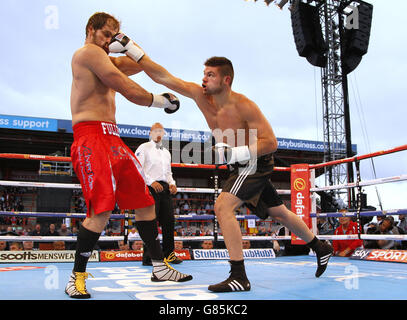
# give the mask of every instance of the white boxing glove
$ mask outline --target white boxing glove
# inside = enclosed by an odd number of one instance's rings
[[[113,36],[113,37],[109,45],[109,51],[113,53],[124,53],[131,58],[137,62],[145,55],[144,51],[133,43],[133,41],[123,33],[120,32]]]
[[[152,94],[153,98],[152,105],[151,103],[150,107],[163,108],[165,112],[170,114],[176,112],[180,107],[180,103],[178,99],[175,95],[173,95],[173,99],[169,93],[163,93],[161,94]]]

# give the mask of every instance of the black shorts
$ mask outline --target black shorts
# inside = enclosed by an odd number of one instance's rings
[[[274,166],[273,156],[269,154],[248,163],[246,166],[237,165],[233,166],[229,176],[222,187],[222,192],[227,192],[232,194],[241,199],[252,212],[262,219],[266,219],[268,217],[267,208],[274,207],[284,204],[283,203],[275,188],[271,183],[270,179]]]

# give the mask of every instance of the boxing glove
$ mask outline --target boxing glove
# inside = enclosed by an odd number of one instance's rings
[[[170,114],[176,112],[180,107],[180,103],[177,97],[173,95],[173,98],[170,97],[172,96],[168,93],[163,93],[161,94],[152,94],[153,99],[152,103],[149,107],[164,108],[165,112]]]
[[[131,58],[137,62],[145,55],[144,51],[133,43],[133,41],[123,33],[120,32],[113,36],[113,37],[110,42],[109,47],[109,51],[113,53],[124,53]]]

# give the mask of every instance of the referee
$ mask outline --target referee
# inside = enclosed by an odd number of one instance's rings
[[[157,220],[162,230],[162,242],[164,255],[168,262],[178,264],[182,262],[174,253],[174,225],[175,221],[174,217],[172,197],[177,191],[176,184],[172,176],[171,165],[171,155],[169,151],[162,146],[162,139],[165,132],[163,126],[159,123],[154,123],[151,128],[150,135],[150,141],[142,144],[137,149],[135,154],[142,166],[145,180],[155,201],[155,207]],[[151,265],[151,259],[148,254],[146,246],[144,244],[143,259],[143,265]]]

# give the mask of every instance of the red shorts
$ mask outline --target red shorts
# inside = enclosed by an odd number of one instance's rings
[[[87,207],[87,216],[90,216],[91,206],[96,214],[113,210],[117,202],[120,209],[134,209],[143,208],[154,204],[154,200],[150,193],[143,176],[142,167],[132,151],[126,146],[120,137],[116,124],[112,123],[95,121],[77,123],[73,128],[74,141],[71,147],[71,157],[74,170],[81,183],[83,193]]]

